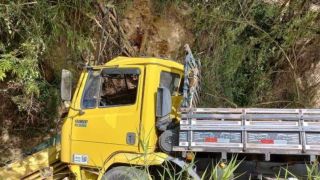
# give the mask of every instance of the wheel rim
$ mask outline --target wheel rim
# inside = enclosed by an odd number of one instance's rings
[[[165,138],[164,142],[170,145],[172,144],[172,136],[169,136]]]

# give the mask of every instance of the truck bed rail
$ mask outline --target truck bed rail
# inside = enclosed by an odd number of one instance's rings
[[[320,153],[320,109],[277,109],[255,108],[180,108],[181,116],[179,138],[179,146],[174,147],[174,151],[199,151],[229,153],[259,153],[266,154],[266,161],[271,154],[298,154],[311,155],[313,158]]]

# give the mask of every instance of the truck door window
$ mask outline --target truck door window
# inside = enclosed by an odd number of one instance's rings
[[[94,108],[96,107],[99,94],[100,84],[100,71],[94,70],[96,71],[90,71],[88,77],[85,87],[83,96],[82,101],[82,108],[86,109],[89,108]]]
[[[134,104],[136,100],[138,84],[138,75],[136,74],[108,74],[102,77],[102,83],[100,97],[100,101],[99,106],[101,107],[114,106],[121,105]]]
[[[97,106],[104,107],[122,105],[134,104],[136,100],[138,84],[139,77],[140,71],[136,68],[105,68],[107,69],[90,71],[88,77],[84,90],[81,106],[83,109],[96,108]]]
[[[180,75],[175,73],[173,73],[162,71],[160,77],[160,86],[167,87],[170,91],[173,96],[178,95],[179,85],[180,79]]]

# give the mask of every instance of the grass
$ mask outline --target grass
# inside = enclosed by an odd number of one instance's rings
[[[203,173],[200,178],[202,180],[226,180],[235,179],[241,176],[242,175],[235,177],[235,174],[234,176],[235,171],[241,163],[243,161],[237,161],[237,156],[233,156],[228,163],[221,161],[215,163],[213,162],[211,163],[216,165],[212,166],[208,166],[206,170]],[[190,162],[185,167],[181,168],[177,168],[175,165],[168,161],[165,161],[162,166],[163,171],[158,171],[158,174],[161,180],[169,179],[172,180],[183,180],[187,179],[188,180],[193,178],[187,173],[190,168],[194,168],[196,164],[196,160],[194,160]]]
[[[238,168],[242,161],[237,161],[237,156],[232,156],[231,160],[225,166],[225,163],[221,162],[221,161],[217,163],[215,167],[211,170],[210,174],[210,178],[208,179],[215,180],[224,180],[235,179],[241,176],[242,175],[240,175],[236,177],[235,178],[234,174],[237,168]]]
[[[307,165],[306,163],[307,173],[307,179],[310,180],[320,180],[320,176],[319,163],[320,162],[316,161],[314,162],[310,165]]]
[[[306,169],[306,173],[305,175],[301,177],[296,175],[295,173],[290,171],[288,167],[289,166],[284,167],[280,167],[280,168],[277,174],[275,174],[275,177],[277,180],[284,179],[292,178],[297,179],[317,180],[320,180],[320,171],[319,162],[317,161],[313,162],[310,163],[306,164],[305,165]]]

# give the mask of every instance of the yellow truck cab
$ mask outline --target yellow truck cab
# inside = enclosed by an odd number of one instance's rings
[[[142,165],[158,165],[164,162],[168,155],[164,153],[159,152],[157,144],[158,138],[158,133],[156,128],[157,110],[162,107],[157,103],[157,96],[160,86],[170,91],[172,105],[169,119],[177,120],[177,111],[182,99],[182,95],[180,86],[183,75],[183,65],[173,61],[155,58],[142,58],[118,57],[101,66],[87,67],[82,73],[76,87],[72,101],[67,103],[70,108],[68,115],[63,124],[61,136],[61,161],[66,163],[71,164],[71,169],[76,173],[80,174],[83,169],[100,168],[100,178],[109,169],[119,164]],[[63,99],[70,100],[71,93],[67,92],[65,94],[62,92]],[[70,77],[67,70],[63,76],[68,82]]]

